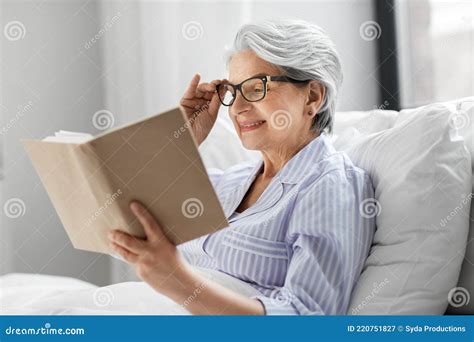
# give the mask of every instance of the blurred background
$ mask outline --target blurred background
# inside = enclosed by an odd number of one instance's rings
[[[249,1],[138,1],[50,0],[36,1],[0,0],[0,45],[1,80],[0,85],[0,202],[2,206],[0,234],[0,274],[20,272],[70,276],[101,285],[137,279],[132,268],[108,256],[74,249],[20,141],[24,138],[41,139],[61,129],[96,134],[102,130],[157,113],[176,105],[193,74],[199,71],[204,81],[227,77],[223,54],[241,25],[250,21],[279,17],[299,18],[316,23],[326,30],[337,46],[343,63],[344,81],[338,104],[338,111],[405,108],[473,95],[474,25],[472,1],[398,0]],[[94,126],[93,115],[105,111],[109,116],[108,127]],[[17,213],[5,213],[6,204],[15,202]],[[227,121],[227,114],[224,108],[218,115]]]

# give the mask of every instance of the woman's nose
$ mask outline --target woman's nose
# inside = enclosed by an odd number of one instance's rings
[[[233,103],[231,107],[230,108],[230,113],[235,116],[248,111],[252,105],[250,102],[246,101],[240,93],[237,93]]]

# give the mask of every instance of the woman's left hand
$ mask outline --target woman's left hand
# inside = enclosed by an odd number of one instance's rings
[[[148,210],[139,202],[133,201],[130,206],[132,211],[142,225],[146,234],[146,238],[142,239],[117,229],[110,232],[108,235],[112,249],[126,260],[133,265],[139,278],[146,282],[156,290],[160,292],[166,292],[176,286],[172,275],[186,267],[187,265],[180,255],[175,245],[165,236],[162,228]]]
[[[119,230],[112,231],[109,235],[112,249],[126,260],[134,265],[137,275],[157,291],[165,295],[187,309],[190,313],[200,315],[208,314],[215,315],[229,314],[234,315],[242,315],[246,314],[257,315],[265,314],[264,308],[261,302],[255,299],[251,299],[225,287],[197,273],[184,261],[175,245],[167,239],[161,227],[152,215],[148,212],[144,206],[137,202],[132,202],[131,209],[143,226],[146,234],[146,239],[138,238]]]

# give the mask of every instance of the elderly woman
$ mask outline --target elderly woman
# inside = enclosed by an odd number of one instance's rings
[[[193,314],[219,314],[248,315],[294,314],[337,315],[346,313],[354,283],[358,278],[369,251],[375,227],[374,219],[360,214],[360,207],[364,201],[374,197],[373,188],[367,172],[355,166],[344,153],[335,151],[326,135],[332,131],[336,98],[342,78],[339,57],[329,37],[317,25],[295,20],[278,20],[243,26],[237,34],[228,62],[229,79],[200,83],[200,75],[194,75],[181,101],[181,106],[187,112],[197,143],[202,143],[211,131],[221,105],[227,106],[236,130],[245,148],[262,152],[259,162],[239,164],[224,171],[211,169],[209,175],[228,217],[229,227],[176,247],[164,235],[157,221],[136,201],[130,207],[143,225],[147,235],[147,240],[139,240],[117,230],[110,234],[111,243],[116,252],[135,266],[138,276],[158,291],[181,304],[199,287],[199,294],[185,307]],[[261,293],[250,298],[222,286],[196,272],[192,265],[218,270],[246,282]]]

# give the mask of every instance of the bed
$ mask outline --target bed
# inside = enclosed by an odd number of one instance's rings
[[[474,244],[472,195],[474,191],[473,167],[474,153],[473,129],[474,119],[473,111],[474,97],[398,111],[381,110],[341,112],[336,113],[334,131],[331,138],[336,149],[346,152],[355,164],[369,171],[374,183],[376,197],[366,213],[376,216],[377,229],[371,251],[353,290],[347,315],[361,315],[474,314],[474,303],[469,299],[474,292]],[[101,287],[76,279],[56,276],[24,274],[7,274],[0,277],[0,305],[2,314],[123,314],[152,315],[167,314],[188,315],[188,311],[153,290],[144,282],[127,282]],[[225,168],[242,161],[255,158],[255,153],[243,150],[229,122],[220,116],[215,128],[200,149],[206,167]],[[217,271],[198,269],[203,274],[245,295],[255,295],[255,289],[240,281]],[[224,150],[220,141],[228,142]]]

